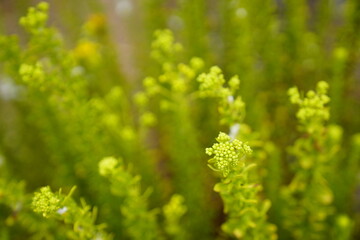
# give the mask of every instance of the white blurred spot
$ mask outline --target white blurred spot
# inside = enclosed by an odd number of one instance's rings
[[[62,215],[67,212],[68,208],[66,207],[64,207],[57,210],[58,215],[59,214]]]
[[[16,201],[15,209],[13,209],[17,212],[18,212],[22,209],[23,205],[22,203],[18,201],[17,203]]]
[[[97,233],[95,238],[92,240],[103,240],[103,238],[101,234],[99,233]]]
[[[130,15],[133,10],[133,4],[131,0],[118,0],[115,9],[116,13],[122,16],[126,16]]]
[[[74,76],[79,76],[83,74],[84,72],[84,71],[83,67],[79,66],[74,67],[71,71],[71,75]]]
[[[240,124],[235,124],[230,127],[230,131],[229,136],[232,138],[230,139],[235,139],[240,129]]]
[[[0,98],[1,98],[7,101],[11,100],[16,99],[19,93],[20,88],[11,81],[12,80],[7,78],[5,79],[0,79]]]
[[[175,30],[179,30],[183,28],[183,22],[182,18],[176,15],[171,15],[168,20],[168,27],[171,29]]]
[[[247,12],[246,9],[242,8],[238,8],[236,11],[236,13],[237,17],[241,18],[245,18],[247,16]]]
[[[230,97],[229,95],[227,99],[228,101],[230,103],[234,102],[234,98],[231,94]]]

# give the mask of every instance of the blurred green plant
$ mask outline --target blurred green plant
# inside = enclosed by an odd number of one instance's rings
[[[360,143],[358,110],[360,106],[359,90],[360,2],[356,0],[330,1],[219,0],[133,1],[119,0],[119,6],[128,5],[130,23],[122,20],[120,29],[129,23],[129,33],[134,40],[121,59],[118,55],[118,46],[113,41],[115,33],[113,15],[99,12],[92,14],[82,26],[67,26],[48,15],[49,5],[42,1],[18,21],[25,31],[13,36],[0,35],[0,173],[0,239],[209,239],[320,239],[348,240],[359,238],[360,216],[358,206]],[[119,61],[130,61],[137,73],[132,76],[127,75]],[[75,200],[74,184],[82,198],[79,205]],[[286,91],[298,111],[287,105]],[[79,22],[80,17],[66,13],[65,17]],[[316,89],[304,93],[298,89],[306,89],[317,83]],[[83,4],[78,1],[72,4],[79,10]],[[210,158],[207,169],[205,149]],[[76,31],[61,33],[67,27]],[[213,137],[220,132],[216,142],[213,146]],[[127,59],[130,54],[136,60]]]
[[[94,223],[96,219],[97,212],[96,208],[91,209],[82,199],[81,206],[78,206],[71,196],[75,188],[72,188],[69,194],[65,196],[66,195],[61,194],[61,190],[57,193],[52,192],[49,186],[45,187],[42,187],[39,192],[35,192],[32,203],[33,210],[37,213],[41,213],[44,218],[54,218],[72,226],[67,232],[66,235],[68,239],[92,239],[96,238],[105,239],[112,239],[112,237],[103,231],[104,225],[95,225]]]

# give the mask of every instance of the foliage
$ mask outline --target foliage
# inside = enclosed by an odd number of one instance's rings
[[[100,13],[98,6],[113,1],[65,1],[78,10],[91,5],[97,10],[84,23],[81,12],[72,16],[45,2],[29,8],[27,14],[19,19],[21,29],[13,35],[0,34],[0,179],[0,240],[32,239],[36,240],[79,239],[278,239],[343,240],[358,239],[360,235],[359,186],[360,133],[359,96],[360,2],[356,0],[328,1],[221,0],[217,1],[191,0],[166,1],[162,0],[115,0],[120,7],[106,8]],[[124,39],[131,39],[129,44],[116,44],[118,25]],[[73,25],[58,20],[61,15]],[[119,12],[116,17],[108,12],[114,9]],[[6,32],[6,24],[0,30]]]
[[[73,225],[73,227],[68,230],[66,235],[68,239],[92,239],[96,238],[105,239],[113,239],[103,231],[104,225],[95,225],[94,222],[96,219],[97,211],[95,207],[91,212],[91,208],[83,200],[80,207],[71,199],[72,192],[76,189],[74,187],[67,196],[61,194],[61,190],[59,190],[59,193],[53,193],[48,185],[47,187],[42,187],[39,192],[35,192],[32,203],[32,205],[34,212],[41,213],[44,217],[49,218],[54,218],[63,221],[64,223]]]
[[[147,210],[147,204],[146,195],[141,195],[140,191],[139,180],[140,180],[139,176],[132,177],[124,168],[121,161],[111,157],[106,157],[99,162],[99,174],[108,178],[111,182],[111,189],[114,194],[122,198],[121,210],[124,220],[124,228],[127,229],[129,236],[133,239],[159,239],[155,213]]]
[[[210,148],[205,149],[208,155],[215,157],[209,160],[210,166],[213,170],[221,172],[223,178],[221,182],[215,185],[214,190],[220,194],[224,203],[224,211],[228,216],[228,220],[222,226],[223,231],[230,235],[234,236],[238,239],[276,239],[275,226],[266,222],[266,213],[270,206],[270,202],[267,200],[262,201],[257,197],[258,192],[261,188],[261,186],[249,182],[248,175],[249,171],[254,167],[254,164],[246,164],[242,158],[247,154],[251,153],[250,147],[236,139],[232,141],[227,134],[221,132],[217,138],[218,143],[216,143]]]

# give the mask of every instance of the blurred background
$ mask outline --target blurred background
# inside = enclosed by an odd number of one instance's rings
[[[359,11],[357,1],[334,0],[268,1],[227,1],[197,0],[193,1],[181,0],[121,0],[47,1],[51,4],[50,15],[50,24],[60,30],[68,47],[73,48],[84,33],[82,26],[87,21],[103,21],[107,31],[120,68],[127,81],[136,86],[151,70],[149,63],[150,49],[153,33],[157,29],[171,28],[177,38],[184,46],[183,60],[194,56],[205,58],[207,66],[218,65],[223,68],[226,75],[239,74],[243,82],[243,96],[246,101],[251,98],[259,98],[260,90],[277,89],[286,89],[290,86],[297,85],[302,88],[319,80],[336,81],[333,91],[342,92],[337,97],[333,96],[332,107],[332,118],[343,125],[347,129],[352,129],[359,124],[359,117],[356,111],[359,107],[359,63],[358,59]],[[16,0],[18,1],[2,0],[0,4],[1,16],[0,30],[4,33],[25,35],[18,23],[18,19],[25,13],[26,9],[40,1]],[[251,122],[257,121],[249,115]],[[341,63],[343,57],[346,63]]]
[[[27,9],[41,1],[19,0],[0,0],[0,35],[18,35],[20,48],[29,49],[21,56],[22,62],[32,63],[48,54],[53,64],[49,69],[65,79],[71,76],[78,85],[71,86],[71,92],[60,87],[54,90],[52,85],[46,86],[53,91],[47,95],[40,91],[24,98],[24,87],[19,82],[18,70],[20,65],[7,59],[17,59],[15,44],[10,40],[3,41],[0,57],[0,166],[6,164],[6,175],[14,179],[25,180],[27,191],[33,191],[43,185],[68,188],[75,183],[79,186],[80,195],[92,200],[92,204],[101,205],[109,196],[95,185],[102,181],[96,176],[98,160],[107,155],[121,156],[134,164],[134,171],[143,176],[143,188],[152,187],[154,192],[150,201],[150,207],[161,205],[173,192],[179,192],[190,199],[189,216],[215,215],[214,220],[195,219],[193,225],[194,239],[207,239],[198,237],[213,236],[223,218],[221,206],[217,206],[213,213],[207,212],[207,206],[198,207],[204,198],[219,203],[219,199],[212,191],[214,177],[209,174],[204,162],[203,149],[211,145],[219,130],[227,131],[226,127],[217,125],[216,107],[211,108],[212,101],[196,105],[184,119],[158,116],[159,125],[151,129],[148,135],[144,134],[141,126],[141,111],[137,109],[134,95],[143,89],[142,84],[144,77],[161,75],[164,67],[151,57],[154,32],[159,29],[169,29],[173,32],[175,40],[183,45],[182,52],[174,56],[174,63],[188,63],[193,56],[204,60],[204,71],[214,65],[220,66],[226,79],[237,74],[241,82],[239,93],[246,104],[246,122],[255,133],[247,140],[256,144],[258,139],[270,142],[262,157],[268,161],[264,165],[268,172],[262,180],[266,186],[272,189],[268,196],[273,202],[277,199],[276,194],[281,185],[288,183],[293,175],[289,167],[293,159],[286,149],[302,134],[296,131],[296,110],[288,101],[287,89],[296,86],[305,91],[315,88],[317,81],[327,81],[331,87],[329,91],[331,115],[329,123],[338,126],[342,141],[336,149],[343,149],[336,156],[342,164],[354,171],[339,173],[339,178],[348,175],[344,181],[334,187],[340,192],[336,203],[339,210],[352,216],[358,227],[360,222],[359,177],[359,138],[354,137],[360,130],[360,0],[76,0],[50,0],[48,26],[57,30],[60,44],[32,39],[27,30],[20,26],[19,19],[27,13]],[[76,60],[75,67],[67,72],[70,64],[60,60],[65,56],[68,51]],[[198,157],[200,166],[197,170],[187,172],[185,164],[193,163],[192,156]],[[271,222],[282,222],[275,205],[271,214]],[[114,218],[109,217],[111,229],[120,236]],[[110,215],[112,209],[109,203],[99,217]],[[177,154],[189,151],[189,156],[177,160]],[[197,187],[204,183],[204,196],[198,194]],[[202,179],[193,183],[185,182],[192,177]],[[355,226],[354,236],[359,236],[360,228]],[[189,140],[187,133],[196,132]],[[200,142],[189,148],[193,140]],[[172,161],[177,162],[174,166],[167,164]],[[170,130],[174,126],[182,130]],[[208,228],[202,226],[208,220]],[[46,50],[35,49],[37,45]],[[155,114],[161,111],[152,109]]]

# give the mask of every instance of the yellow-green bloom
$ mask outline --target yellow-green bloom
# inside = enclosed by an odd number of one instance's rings
[[[112,157],[105,157],[107,158],[103,158],[99,163],[99,171],[100,175],[104,176],[111,175],[114,171],[118,163],[118,160],[116,158]]]
[[[32,205],[34,212],[41,213],[44,217],[48,217],[59,209],[61,208],[61,201],[60,197],[52,192],[49,186],[45,186],[47,187],[41,187],[40,192],[36,192],[33,198]]]
[[[240,141],[236,139],[231,142],[231,137],[221,131],[219,135],[216,139],[219,143],[215,143],[211,148],[206,148],[206,152],[209,156],[214,155],[214,157],[208,161],[210,165],[215,171],[218,171],[222,173],[225,178],[232,170],[233,170],[238,166],[239,162],[243,156],[252,152],[251,148],[247,145]]]

